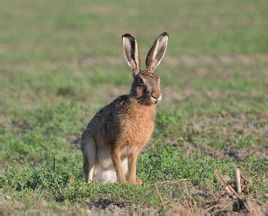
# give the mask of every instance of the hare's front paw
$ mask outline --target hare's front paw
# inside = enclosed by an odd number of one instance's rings
[[[133,185],[141,185],[142,183],[142,181],[137,177],[136,176],[136,180],[130,180],[129,178],[128,182]]]
[[[143,183],[141,179],[138,177],[136,177],[136,185],[141,185]]]
[[[119,182],[121,184],[126,184],[127,183],[126,179],[119,179],[118,183]]]

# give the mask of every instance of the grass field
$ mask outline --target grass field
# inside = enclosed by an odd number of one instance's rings
[[[234,169],[239,167],[249,183],[244,189],[243,196],[247,199],[256,215],[267,211],[267,184],[268,104],[268,1],[263,0],[217,1],[210,0],[198,1],[191,0],[143,1],[128,2],[124,1],[66,1],[2,0],[0,10],[0,209],[0,215],[27,214],[68,214],[77,215],[91,213],[108,213],[167,214],[219,214],[246,213],[246,208],[237,207],[237,200],[229,197],[215,176],[214,171],[218,170],[231,178],[230,183],[234,180]],[[157,71],[161,79],[163,99],[158,108],[155,131],[150,143],[140,157],[138,163],[138,174],[145,184],[137,187],[115,184],[99,185],[95,183],[89,185],[84,182],[82,170],[82,156],[80,150],[80,136],[83,130],[96,111],[120,95],[128,92],[132,79],[130,70],[122,57],[121,35],[127,32],[132,33],[138,40],[143,58],[157,35],[164,31],[169,32],[170,38],[167,53]]]

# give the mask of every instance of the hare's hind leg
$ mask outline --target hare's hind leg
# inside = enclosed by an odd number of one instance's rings
[[[87,138],[83,140],[83,149],[82,147],[83,154],[83,167],[85,175],[86,181],[86,182],[90,182],[93,180],[94,168],[95,163],[96,159],[96,148],[95,143],[91,138]]]

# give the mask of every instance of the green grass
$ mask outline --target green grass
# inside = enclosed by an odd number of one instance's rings
[[[251,183],[244,195],[260,203],[264,203],[267,185],[267,156],[264,150],[268,140],[267,134],[268,120],[268,77],[267,73],[268,61],[267,1],[218,1],[206,0],[201,2],[193,1],[136,1],[132,3],[121,1],[101,1],[97,3],[81,0],[73,2],[69,1],[7,1],[3,0],[0,9],[0,117],[0,214],[38,214],[41,208],[41,214],[85,214],[89,211],[97,213],[116,211],[146,213],[164,213],[176,206],[182,206],[192,212],[205,210],[225,197],[222,187],[215,177],[214,171],[218,170],[234,179],[233,171],[237,166]],[[139,187],[115,184],[99,185],[95,183],[89,185],[84,182],[82,170],[82,157],[79,144],[80,135],[88,122],[97,111],[116,97],[129,91],[131,80],[131,72],[123,58],[121,48],[121,35],[126,32],[132,33],[138,40],[143,58],[157,35],[164,31],[170,32],[170,39],[166,57],[157,71],[161,78],[163,100],[158,109],[155,131],[149,145],[141,155],[138,162],[138,174],[145,184]],[[223,209],[211,209],[210,213],[233,212],[230,206]],[[163,206],[158,193],[158,189],[164,201]]]

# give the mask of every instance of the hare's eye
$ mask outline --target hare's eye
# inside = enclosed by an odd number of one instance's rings
[[[144,82],[142,78],[138,78],[138,84],[142,86],[143,84],[144,86]]]

